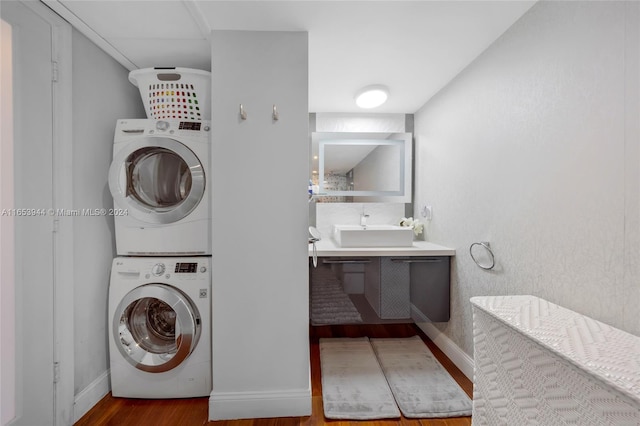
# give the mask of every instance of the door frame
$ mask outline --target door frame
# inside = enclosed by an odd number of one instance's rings
[[[53,356],[54,382],[54,425],[68,425],[74,422],[74,311],[74,300],[73,218],[59,217],[53,216],[52,221],[53,243],[53,268],[54,298],[53,302],[54,322],[54,352]],[[53,107],[52,127],[53,206],[53,210],[70,208],[73,204],[72,141],[72,26],[41,2],[20,1],[27,7],[50,25],[52,30],[52,97]]]

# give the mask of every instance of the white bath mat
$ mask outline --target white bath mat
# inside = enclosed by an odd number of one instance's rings
[[[393,396],[367,337],[362,338],[326,338],[320,339],[320,354],[323,404],[325,417],[331,419],[346,419],[359,420],[393,418],[400,418],[400,413],[395,402]]]
[[[472,404],[471,400],[433,355],[418,335],[410,338],[395,338],[371,339],[371,343],[398,405],[403,415],[408,418],[435,418],[465,416],[470,416],[472,412]]]

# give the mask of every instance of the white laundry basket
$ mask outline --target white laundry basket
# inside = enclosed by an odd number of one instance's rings
[[[207,71],[185,68],[148,68],[131,71],[129,75],[130,82],[139,88],[148,119],[181,119],[198,121],[211,119],[210,105],[211,73]]]

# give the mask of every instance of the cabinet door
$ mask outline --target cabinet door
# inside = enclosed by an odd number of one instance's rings
[[[383,319],[401,319],[410,318],[410,269],[405,260],[396,258],[381,257],[380,280],[381,284],[380,301],[380,311],[379,316]]]
[[[380,319],[387,320],[410,319],[410,297],[409,266],[406,258],[386,257],[374,257],[370,264],[366,265],[365,274],[365,297]]]
[[[417,322],[445,322],[449,320],[450,316],[450,258],[447,256],[443,257],[419,257],[411,258],[410,263],[410,296],[412,308],[412,318]]]

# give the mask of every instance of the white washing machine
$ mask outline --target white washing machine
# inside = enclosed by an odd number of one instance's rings
[[[109,293],[109,345],[112,394],[116,397],[147,398],[179,398],[209,396],[211,389],[211,257],[162,258],[142,257],[118,257],[113,260]]]
[[[157,120],[149,119],[123,119],[117,121],[114,139],[113,159],[109,172],[109,187],[114,200],[114,213],[117,255],[122,256],[176,256],[211,255],[211,185],[208,181],[210,158],[210,121]]]

